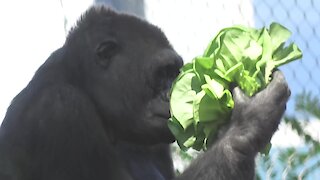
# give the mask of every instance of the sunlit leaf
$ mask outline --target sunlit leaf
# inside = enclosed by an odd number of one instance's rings
[[[180,74],[174,82],[171,92],[171,114],[173,118],[169,121],[169,126],[176,138],[181,148],[184,149],[191,147],[197,150],[204,149],[215,140],[215,134],[222,124],[227,123],[231,115],[231,111],[234,105],[230,88],[231,84],[235,84],[241,88],[247,95],[251,96],[265,87],[270,80],[271,72],[279,66],[285,64],[302,57],[302,53],[296,45],[292,44],[285,46],[287,40],[291,34],[286,28],[281,25],[276,23],[272,23],[269,28],[256,29],[243,26],[235,26],[223,29],[215,37],[209,44],[202,56],[198,56],[189,63],[182,67]],[[291,123],[293,127],[299,129],[298,124]]]

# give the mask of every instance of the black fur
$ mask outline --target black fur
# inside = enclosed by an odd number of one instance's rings
[[[167,120],[170,115],[167,93],[182,64],[182,60],[173,49],[160,29],[135,17],[114,12],[104,7],[91,7],[82,17],[77,25],[70,33],[63,47],[55,51],[39,69],[26,88],[13,99],[0,129],[0,178],[8,180],[165,180],[174,179],[173,165],[168,145],[175,140],[167,126]],[[192,164],[178,179],[252,179],[254,175],[254,157],[267,143],[276,129],[284,111],[289,92],[287,85],[281,73],[276,72],[273,80],[267,89],[252,98],[245,97],[237,87],[234,92],[235,106],[230,125],[215,144]]]

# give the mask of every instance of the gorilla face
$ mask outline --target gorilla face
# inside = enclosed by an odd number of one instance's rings
[[[86,28],[80,29],[75,29],[73,33],[81,30],[84,35],[83,39],[72,39],[71,33],[69,41],[86,41],[86,43],[68,43],[71,44],[86,44],[91,45],[88,47],[78,48],[87,51],[85,56],[81,57],[83,66],[81,68],[84,87],[82,87],[94,102],[99,113],[104,121],[104,126],[109,131],[112,129],[116,137],[133,142],[144,144],[152,144],[162,142],[168,143],[173,142],[174,138],[167,126],[167,121],[170,116],[168,95],[172,82],[178,74],[183,63],[181,58],[173,49],[162,32],[158,28],[136,18],[131,16],[118,15],[117,13],[110,11],[106,11],[103,17],[100,15],[99,25],[78,26]],[[90,27],[99,27],[99,29],[90,29]],[[91,18],[87,14],[86,19]]]

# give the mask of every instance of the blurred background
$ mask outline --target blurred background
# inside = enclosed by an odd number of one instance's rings
[[[24,88],[30,80],[37,69],[54,50],[62,46],[70,28],[74,26],[81,14],[91,5],[104,3],[119,11],[136,15],[160,27],[164,32],[178,53],[183,57],[185,62],[190,62],[196,55],[201,55],[212,38],[223,28],[238,24],[259,28],[269,25],[273,22],[277,22],[288,28],[292,33],[291,41],[295,42],[303,52],[303,58],[280,68],[284,73],[291,89],[292,93],[283,122],[272,140],[272,148],[269,155],[260,155],[257,159],[257,179],[320,179],[320,105],[319,101],[320,93],[320,30],[320,0],[186,0],[45,0],[17,0],[13,1],[3,0],[0,5],[0,124],[5,114],[6,110],[12,98]],[[181,152],[177,146],[173,146],[174,157],[177,173],[181,172],[198,153],[193,151],[187,152]]]

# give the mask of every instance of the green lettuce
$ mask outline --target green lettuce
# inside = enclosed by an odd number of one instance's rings
[[[240,87],[247,95],[251,96],[262,89],[266,87],[269,82],[273,70],[282,65],[302,57],[302,51],[293,43],[287,45],[286,42],[291,35],[290,31],[278,23],[272,23],[269,28],[256,29],[242,26],[235,26],[228,28],[222,29],[210,43],[202,56],[196,57],[191,62],[183,66],[180,73],[174,82],[171,91],[170,105],[171,107],[171,117],[168,122],[168,126],[176,138],[179,145],[182,150],[187,150],[189,147],[197,150],[206,150],[208,146],[214,142],[217,135],[217,130],[230,119],[231,111],[234,106],[232,95],[229,89],[234,84]]]

